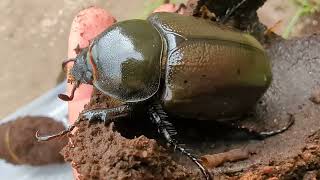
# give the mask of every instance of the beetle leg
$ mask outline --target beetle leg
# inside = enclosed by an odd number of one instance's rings
[[[198,18],[199,14],[201,14],[201,9],[204,5],[205,7],[205,2],[207,1],[203,0],[199,0],[197,3],[196,7],[193,11],[193,16],[197,16]]]
[[[131,107],[128,105],[123,105],[118,107],[112,108],[108,108],[92,109],[81,113],[81,116],[88,120],[90,122],[97,120],[103,121],[106,124],[108,124],[113,121],[113,120],[118,118],[127,116],[130,111],[131,111]]]
[[[243,0],[240,2],[235,6],[230,9],[229,8],[226,12],[226,14],[221,20],[221,21],[223,24],[226,23],[226,22],[228,19],[234,12],[236,10],[244,3],[248,0]]]
[[[180,3],[176,11],[175,12],[175,13],[179,13],[181,11],[186,9],[187,7],[184,3]]]
[[[237,128],[245,131],[249,134],[253,135],[255,138],[260,139],[264,139],[268,137],[269,137],[285,132],[287,130],[294,124],[295,120],[294,115],[292,114],[288,114],[289,116],[289,120],[287,124],[283,127],[275,130],[259,132],[252,130],[249,129],[244,127],[237,127]]]
[[[287,130],[294,124],[295,120],[294,116],[293,114],[289,114],[289,120],[287,124],[288,125],[286,125],[283,127],[279,129],[270,131],[260,132],[256,132],[258,136],[262,137],[260,138],[265,138],[279,134],[285,132]]]
[[[173,148],[178,150],[189,158],[197,165],[204,176],[206,180],[210,180],[212,179],[210,174],[206,167],[202,165],[198,159],[188,151],[184,148],[180,146],[177,142],[172,136],[176,135],[177,133],[174,128],[172,124],[166,120],[167,116],[165,112],[163,110],[161,105],[159,104],[155,104],[150,107],[149,112],[151,120],[157,125],[158,131]]]
[[[38,141],[48,141],[52,139],[56,139],[55,138],[63,136],[71,132],[75,127],[75,125],[72,125],[67,128],[67,129],[56,134],[45,136],[40,136],[39,134],[39,130],[37,131],[35,136]],[[77,121],[79,121],[78,119]]]
[[[48,141],[55,138],[63,136],[69,133],[75,128],[75,124],[79,122],[81,118],[80,117],[84,117],[85,118],[91,122],[98,119],[102,121],[106,124],[108,124],[113,121],[113,120],[118,118],[121,117],[127,116],[131,108],[127,105],[123,105],[118,107],[107,109],[95,109],[86,111],[81,113],[76,121],[73,125],[71,125],[65,130],[55,134],[46,136],[41,136],[39,135],[39,131],[36,132],[36,135],[35,135],[38,141]]]

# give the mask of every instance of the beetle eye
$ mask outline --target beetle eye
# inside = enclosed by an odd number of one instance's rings
[[[92,84],[93,78],[93,76],[91,72],[90,71],[86,71],[85,76],[85,80],[87,83]]]

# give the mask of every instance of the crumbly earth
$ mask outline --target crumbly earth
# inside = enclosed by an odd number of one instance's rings
[[[72,144],[69,144],[63,151],[66,161],[72,161],[73,166],[81,174],[80,179],[192,179],[198,176],[173,160],[165,149],[157,144],[155,140],[147,138],[143,135],[133,139],[128,139],[122,136],[117,132],[112,129],[113,125],[107,127],[103,123],[93,124],[88,128],[88,122],[81,122],[75,134],[71,136]]]
[[[0,158],[14,164],[44,165],[54,163],[63,163],[63,157],[59,153],[63,147],[67,144],[67,138],[65,137],[51,141],[45,142],[38,142],[35,136],[37,131],[48,133],[48,134],[58,132],[64,129],[64,125],[60,122],[58,122],[53,119],[48,117],[30,116],[24,116],[26,117],[21,117],[13,121],[0,125]]]
[[[305,142],[306,143],[303,149],[296,155],[283,161],[279,161],[273,160],[267,165],[257,166],[253,166],[244,172],[238,175],[239,179],[243,180],[250,179],[269,179],[267,178],[276,179],[307,179],[305,180],[319,179],[320,177],[320,129],[313,134],[308,137]]]

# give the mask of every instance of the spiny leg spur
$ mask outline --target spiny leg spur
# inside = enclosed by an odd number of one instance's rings
[[[206,180],[211,180],[212,178],[209,172],[205,166],[192,154],[187,150],[178,144],[178,142],[172,137],[177,134],[176,130],[170,122],[166,120],[167,116],[165,112],[163,110],[161,105],[159,104],[153,104],[149,109],[150,119],[151,119],[153,123],[157,125],[158,131],[165,139],[169,145],[178,150],[183,154],[185,155],[195,163],[198,167],[204,176]]]

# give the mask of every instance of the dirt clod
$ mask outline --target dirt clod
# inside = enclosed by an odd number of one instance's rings
[[[320,104],[320,87],[318,87],[314,90],[313,91],[310,98],[311,101],[316,104]]]
[[[107,127],[100,123],[96,124],[91,124],[89,129],[87,122],[82,122],[78,125],[78,129],[76,132],[71,138],[71,142],[66,146],[62,152],[67,161],[72,161],[73,165],[81,175],[79,179],[189,179],[197,177],[196,175],[174,161],[165,149],[158,145],[156,141],[142,136],[132,139],[127,139],[123,137],[117,132],[113,131],[113,125]]]
[[[47,142],[37,142],[37,139],[35,137],[36,131],[44,132],[49,134],[61,131],[65,128],[63,124],[52,119],[48,117],[26,116],[27,117],[22,117],[4,124],[0,125],[0,158],[4,159],[9,162],[15,164],[43,165],[53,163],[60,163],[64,162],[63,157],[59,153],[62,148],[67,144],[67,138],[65,137],[57,139]]]

